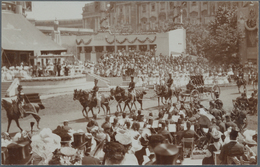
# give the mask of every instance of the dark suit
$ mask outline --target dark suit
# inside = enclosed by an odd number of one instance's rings
[[[226,129],[231,126],[232,127],[236,127],[237,126],[234,122],[230,121],[228,122],[226,122]]]
[[[225,144],[221,150],[219,157],[219,158],[222,162],[222,164],[227,164],[227,156],[243,156],[244,154],[244,146],[235,141],[230,141],[229,143]],[[240,159],[240,157],[237,158]]]
[[[82,159],[82,165],[101,165],[101,164],[100,160],[91,156],[84,156]]]
[[[198,134],[194,131],[189,129],[189,130],[184,131],[182,134],[182,138],[195,138],[195,140],[199,138]]]

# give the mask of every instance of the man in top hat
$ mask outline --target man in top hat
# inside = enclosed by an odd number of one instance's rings
[[[219,158],[222,162],[222,164],[241,164],[240,159],[241,161],[242,156],[244,156],[244,152],[245,150],[243,145],[237,142],[237,140],[239,129],[237,127],[233,127],[230,133],[230,142],[224,145],[220,153]]]
[[[166,83],[166,85],[168,88],[168,93],[171,89],[171,87],[173,83],[172,75],[173,74],[169,73],[169,77]]]
[[[170,144],[161,144],[157,145],[154,149],[154,151],[156,156],[156,160],[155,164],[160,165],[174,165],[177,163],[175,162],[178,156],[178,152],[179,152],[178,148],[174,145]]]

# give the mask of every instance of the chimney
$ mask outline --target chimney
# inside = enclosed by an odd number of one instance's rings
[[[16,4],[17,2],[16,7],[16,14],[23,14],[23,9],[22,11],[23,6],[23,2],[21,1],[17,1]]]

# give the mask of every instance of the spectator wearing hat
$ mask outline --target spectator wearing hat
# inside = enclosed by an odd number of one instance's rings
[[[166,129],[167,127],[165,122],[162,122],[161,124],[162,126],[160,130],[159,129],[158,134],[160,134],[164,136],[168,141],[168,143],[173,143],[173,138],[169,131]]]
[[[138,161],[134,154],[133,150],[132,149],[132,140],[131,136],[127,133],[126,132],[122,133],[118,132],[115,137],[115,140],[124,146],[125,152],[125,156],[123,160],[121,161],[120,165],[138,165]]]
[[[178,156],[178,151],[179,151],[177,147],[174,145],[163,143],[165,144],[160,144],[155,147],[154,150],[156,156],[156,160],[155,164],[158,165],[175,165],[175,162]]]
[[[210,133],[213,140],[213,143],[209,144],[207,148],[207,154],[205,158],[203,159],[202,164],[205,165],[212,165],[216,164],[214,162],[213,152],[221,150],[222,146],[221,141],[220,143],[221,139],[221,133],[222,132],[218,131],[215,127]]]
[[[230,133],[230,142],[224,145],[220,152],[219,159],[223,162],[220,164],[240,164],[240,160],[243,155],[244,157],[244,151],[245,149],[243,145],[237,142],[238,132],[239,134],[239,130],[236,126],[234,129],[233,127]]]
[[[17,98],[17,102],[20,113],[20,117],[23,118],[25,113],[25,111],[23,107],[24,103],[24,93],[22,93],[22,88],[23,90],[22,85],[18,85],[17,92],[18,90]],[[35,113],[37,113],[36,111]]]
[[[139,122],[143,122],[144,119],[144,115],[142,115],[142,111],[140,110],[138,110],[137,121]]]
[[[103,149],[103,150],[105,154],[103,162],[103,165],[117,165],[121,164],[121,163],[125,156],[126,151],[123,145],[117,142],[110,142],[106,143]]]
[[[101,161],[98,159],[90,155],[91,148],[88,148],[84,153],[84,157],[82,159],[82,165],[101,165]]]
[[[236,127],[237,126],[232,120],[231,122],[231,118],[230,115],[226,115],[225,118],[226,116],[226,124],[225,122],[226,126],[226,129],[228,129],[228,127]]]
[[[222,121],[221,117],[217,116],[219,117],[216,117],[217,123],[216,123],[220,130],[220,132],[224,133],[226,130],[226,126],[224,122]]]
[[[149,158],[149,162],[146,162],[145,165],[151,165],[156,164],[156,158],[154,152],[154,148],[158,145],[164,143],[166,138],[163,135],[159,134],[154,134],[150,136],[149,135],[148,140],[149,140],[148,145],[149,150],[150,154],[149,156],[148,154]]]
[[[63,124],[62,128],[68,131],[72,129],[69,125],[69,121],[67,120],[66,119],[63,123]]]

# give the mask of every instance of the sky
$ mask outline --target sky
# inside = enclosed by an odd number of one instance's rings
[[[32,1],[32,12],[26,12],[27,16],[27,18],[31,19],[40,20],[54,20],[55,18],[60,19],[82,19],[82,9],[85,5],[85,4],[91,2],[89,1]]]

